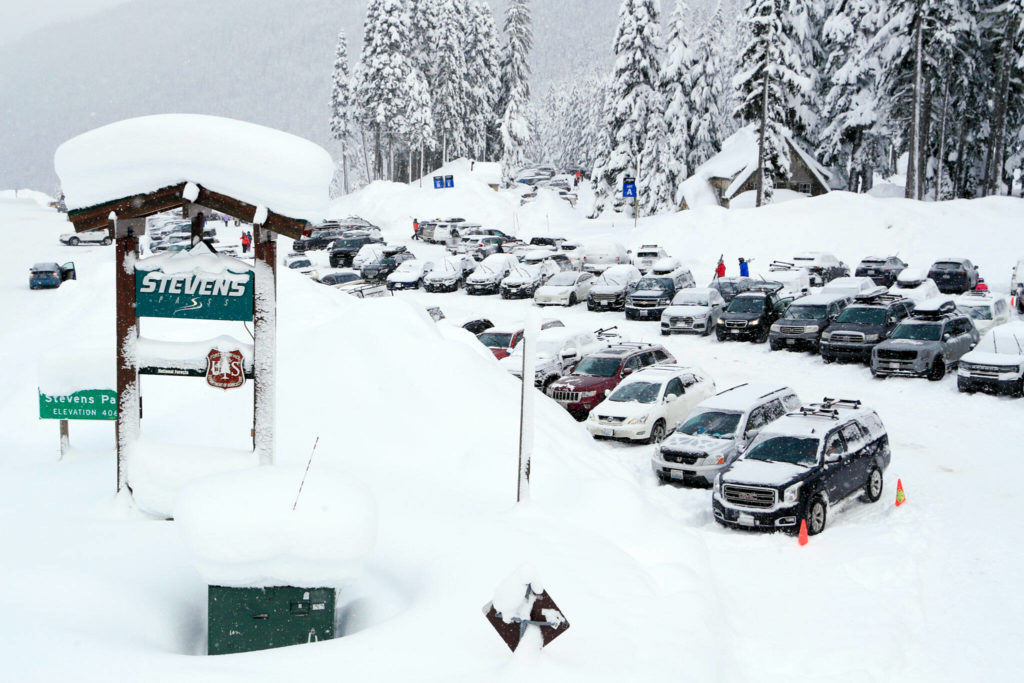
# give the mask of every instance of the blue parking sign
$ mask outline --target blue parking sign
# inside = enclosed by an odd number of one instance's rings
[[[625,177],[623,180],[623,198],[637,198],[637,191],[634,177]]]
[[[444,177],[444,188],[454,188],[454,180],[453,176],[449,175]]]
[[[433,185],[434,189],[444,189],[444,178],[441,176],[434,176],[433,179]]]

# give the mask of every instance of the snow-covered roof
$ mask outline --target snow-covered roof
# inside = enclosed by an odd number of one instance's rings
[[[699,404],[698,409],[713,409],[745,411],[758,401],[770,395],[783,391],[792,392],[787,386],[782,385],[758,383],[744,384],[722,391]]]
[[[69,210],[80,209],[186,182],[192,182],[205,188],[292,218],[317,221],[326,215],[334,166],[328,153],[312,142],[284,132],[251,123],[220,117],[191,114],[163,114],[123,120],[86,132],[64,143],[57,149],[54,162]]]
[[[188,272],[221,274],[225,272],[244,273],[254,270],[252,265],[236,258],[216,252],[203,242],[199,242],[189,249],[180,251],[167,251],[139,260],[136,264],[136,268],[145,271],[159,270],[165,273],[184,273]]]
[[[236,350],[242,352],[244,368],[250,371],[253,367],[254,353],[254,344],[241,342],[227,334],[209,340],[189,342],[157,340],[145,337],[138,337],[136,349],[137,359],[140,367],[153,367],[195,370],[206,370],[208,352],[213,349],[225,352]]]

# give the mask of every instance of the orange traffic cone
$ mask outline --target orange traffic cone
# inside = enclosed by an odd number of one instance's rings
[[[906,497],[902,485],[901,479],[898,479],[895,506],[899,506],[906,502]]]
[[[808,533],[807,528],[806,519],[801,519],[801,523],[798,536],[798,541],[799,545],[803,546],[808,543]]]

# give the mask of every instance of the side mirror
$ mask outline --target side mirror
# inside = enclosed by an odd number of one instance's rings
[[[948,341],[951,339],[952,335],[949,333],[944,333],[942,337],[943,342],[944,341]]]
[[[825,454],[824,459],[824,464],[833,464],[838,463],[841,459],[841,455],[837,453],[832,453],[830,454]]]
[[[677,400],[679,396],[675,395],[669,395],[665,396],[664,401],[666,404],[671,403]]]
[[[606,389],[605,389],[603,393],[604,398],[605,397],[607,397],[610,395],[611,391],[612,390]]]
[[[633,368],[625,368],[622,373],[623,377],[627,376],[633,373],[634,372]]]

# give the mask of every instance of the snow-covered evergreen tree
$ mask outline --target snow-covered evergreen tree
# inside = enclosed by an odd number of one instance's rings
[[[748,0],[744,19],[751,31],[741,62],[746,68],[734,77],[733,83],[742,100],[734,114],[745,122],[758,124],[759,156],[757,206],[770,202],[775,181],[788,180],[790,173],[789,149],[786,139],[791,133],[786,124],[790,119],[794,104],[807,89],[808,83],[802,72],[799,50],[793,36],[793,27],[787,23],[787,3],[783,0]]]
[[[726,92],[723,67],[719,45],[725,30],[721,7],[717,7],[709,22],[701,28],[692,51],[689,78],[688,104],[689,116],[687,163],[690,173],[720,150],[724,136],[720,126],[722,118],[721,108],[726,102]]]
[[[338,141],[341,149],[340,160],[342,177],[341,188],[344,194],[348,194],[351,188],[350,181],[350,166],[353,154],[355,126],[355,113],[352,107],[352,85],[348,59],[347,42],[344,31],[339,31],[332,77],[332,90],[330,104],[330,129],[332,138]]]
[[[687,166],[688,153],[691,146],[689,128],[693,115],[690,109],[690,99],[693,89],[691,77],[696,61],[687,37],[694,20],[684,0],[678,0],[669,22],[665,45],[665,55],[661,70],[661,87],[664,104],[666,143],[662,148],[662,164],[673,203],[677,206],[681,203],[680,187],[690,171]]]
[[[481,0],[469,0],[465,58],[467,69],[466,81],[467,101],[466,133],[471,152],[476,159],[488,159],[487,149],[488,131],[496,125],[498,118],[496,108],[500,83],[500,48],[491,9]]]
[[[501,123],[502,167],[506,182],[510,182],[514,174],[526,163],[525,152],[530,136],[530,131],[527,113],[530,97],[529,77],[530,73],[528,58],[533,39],[529,6],[528,0],[511,0],[505,14],[504,32],[507,40],[501,64]]]
[[[616,57],[609,93],[607,126],[609,135],[605,154],[595,169],[593,179],[596,197],[595,213],[599,213],[621,193],[623,177],[630,175],[636,178],[639,205],[644,213],[669,205],[671,198],[660,154],[665,139],[664,106],[660,90],[661,20],[657,0],[622,0],[613,51]]]
[[[462,40],[466,34],[466,0],[443,0],[434,5],[438,15],[434,49],[433,112],[435,127],[435,136],[441,152],[441,163],[447,163],[450,159],[469,153],[469,143],[466,136],[467,99],[465,46]]]

